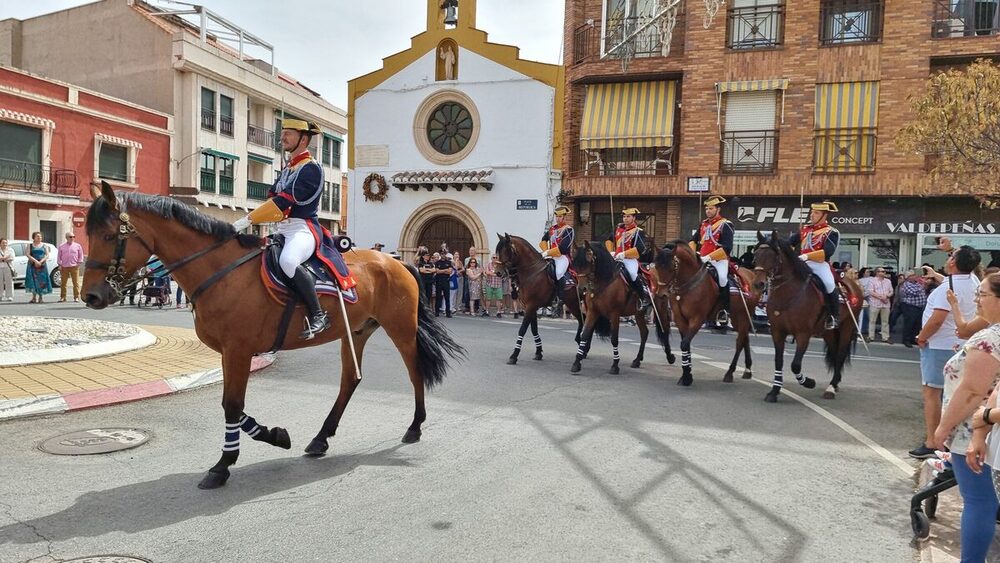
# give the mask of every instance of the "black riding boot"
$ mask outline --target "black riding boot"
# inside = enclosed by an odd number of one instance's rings
[[[827,330],[836,330],[839,326],[839,311],[840,307],[839,296],[839,292],[835,289],[834,291],[826,295],[826,302],[828,317],[824,328]]]
[[[296,268],[295,275],[291,280],[293,288],[305,304],[308,310],[307,326],[301,335],[301,339],[308,340],[329,327],[330,323],[326,311],[321,309],[319,299],[316,293],[314,279],[302,265]]]
[[[638,273],[631,285],[632,289],[636,292],[639,300],[638,309],[644,310],[651,306],[651,301],[649,297],[649,292],[646,291],[646,285],[642,274]]]
[[[720,288],[719,299],[720,308],[716,320],[717,324],[724,328],[728,325],[730,317],[730,308],[731,304],[730,293],[730,288],[728,286]]]

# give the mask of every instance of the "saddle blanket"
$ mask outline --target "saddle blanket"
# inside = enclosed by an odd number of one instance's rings
[[[356,289],[353,285],[348,289],[342,289],[337,276],[329,270],[332,263],[340,272],[349,272],[347,265],[339,251],[332,245],[318,245],[318,252],[309,258],[303,265],[316,279],[315,285],[317,294],[335,296],[342,292],[346,303],[355,303],[359,300]],[[281,269],[278,261],[283,243],[281,235],[270,236],[268,246],[262,255],[260,271],[262,280],[271,298],[282,305],[287,301],[289,293],[287,277]]]
[[[729,275],[728,286],[730,294],[737,294],[742,290],[743,295],[747,298],[751,298],[751,293],[749,283],[743,277],[739,275],[739,268],[730,260],[729,267]],[[714,267],[706,263],[705,267],[711,277],[718,283],[718,274]]]

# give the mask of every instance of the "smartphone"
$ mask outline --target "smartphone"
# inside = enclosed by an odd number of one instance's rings
[[[951,275],[949,275],[948,278],[949,290],[954,291],[953,280]]]

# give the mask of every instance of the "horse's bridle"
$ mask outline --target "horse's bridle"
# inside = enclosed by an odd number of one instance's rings
[[[668,296],[672,296],[679,302],[682,296],[698,284],[702,282],[708,274],[707,266],[703,265],[699,268],[699,272],[689,280],[678,287],[677,283],[679,278],[679,261],[675,252],[673,253],[672,260],[672,277],[670,283],[658,282],[656,283],[661,286],[666,285]]]

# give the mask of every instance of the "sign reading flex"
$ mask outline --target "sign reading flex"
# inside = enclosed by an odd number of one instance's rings
[[[809,208],[803,208],[795,207],[791,208],[781,207],[757,207],[746,206],[738,208],[737,219],[740,223],[751,222],[761,224],[775,223],[784,224],[805,222],[808,220]]]

